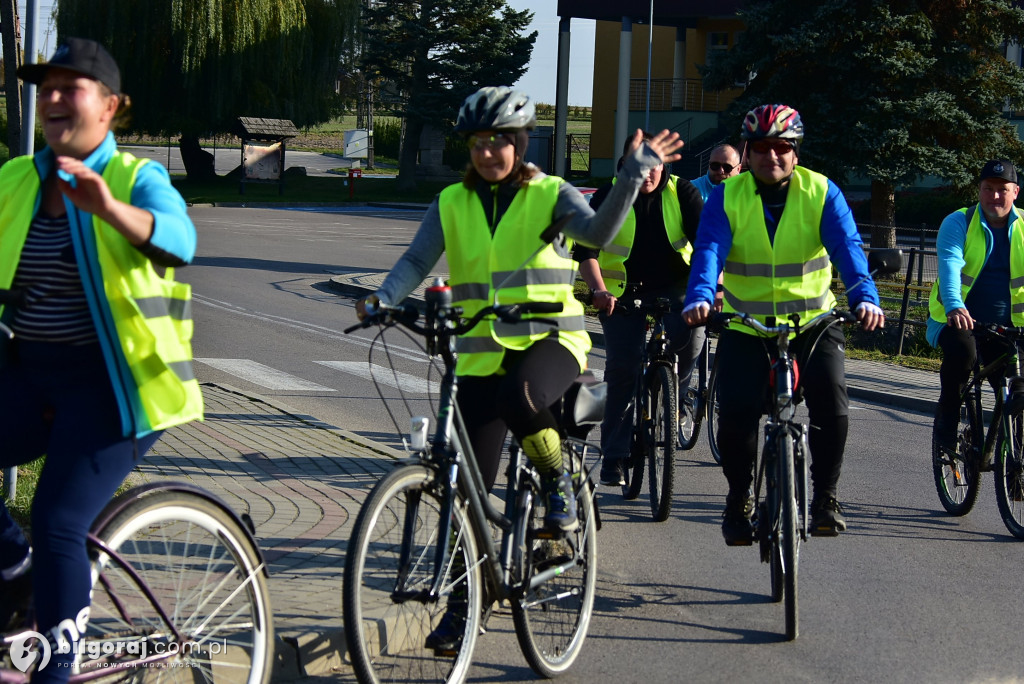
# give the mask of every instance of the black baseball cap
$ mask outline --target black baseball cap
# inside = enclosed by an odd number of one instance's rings
[[[1018,183],[1017,174],[1014,164],[1008,160],[991,160],[986,163],[982,170],[978,180],[980,182],[986,179],[993,178],[998,178],[1016,184]]]
[[[17,71],[17,76],[28,83],[40,84],[48,71],[51,67],[58,67],[75,72],[104,84],[115,94],[120,94],[121,90],[120,72],[116,62],[103,46],[93,40],[71,37],[60,45],[49,62],[22,65]]]

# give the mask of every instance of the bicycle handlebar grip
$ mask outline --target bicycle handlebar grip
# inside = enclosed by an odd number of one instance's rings
[[[727,323],[734,317],[734,314],[723,312],[712,312],[706,322],[706,327],[707,331],[715,333],[721,332],[725,328]]]

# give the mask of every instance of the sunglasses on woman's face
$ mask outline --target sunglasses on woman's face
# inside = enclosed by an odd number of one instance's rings
[[[726,163],[714,162],[710,162],[709,165],[710,170],[723,173],[728,174],[735,168],[734,166]]]
[[[787,140],[777,139],[763,139],[750,142],[750,149],[754,152],[760,154],[766,154],[770,151],[774,151],[777,156],[781,156],[794,150],[793,144]]]
[[[467,140],[468,148],[472,151],[481,151],[486,148],[496,151],[503,149],[513,142],[506,134],[500,133],[492,135],[471,135]]]

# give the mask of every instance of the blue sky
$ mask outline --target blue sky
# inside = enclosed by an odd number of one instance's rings
[[[537,101],[551,104],[555,102],[558,37],[557,1],[553,0],[506,0],[507,5],[516,10],[528,9],[534,12],[534,19],[527,32],[537,30],[538,34],[528,71],[515,85]],[[567,104],[577,106],[590,106],[592,101],[593,67],[595,24],[593,20],[572,19],[571,24],[569,95]]]

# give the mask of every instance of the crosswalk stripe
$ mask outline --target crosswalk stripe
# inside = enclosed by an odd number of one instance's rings
[[[394,371],[389,368],[375,364],[368,364],[363,361],[354,362],[338,361],[316,361],[314,362],[353,375],[374,381],[381,384],[407,392],[421,394],[438,393],[438,382],[428,382],[422,377],[398,371]]]
[[[195,360],[265,388],[275,390],[330,392],[335,392],[336,390],[298,377],[248,359],[234,359],[196,358]]]

